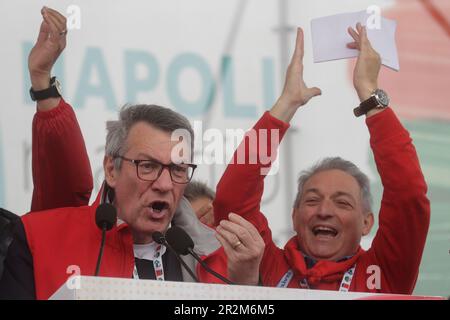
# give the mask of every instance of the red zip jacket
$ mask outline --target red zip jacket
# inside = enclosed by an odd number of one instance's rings
[[[298,248],[296,237],[292,238],[282,250],[273,243],[271,232],[265,217],[260,211],[260,204],[263,193],[265,176],[261,174],[261,169],[270,167],[263,163],[249,164],[248,159],[256,153],[270,154],[276,151],[269,138],[266,144],[257,142],[258,150],[250,149],[243,141],[233,157],[235,163],[239,152],[244,152],[248,164],[229,164],[218,185],[214,206],[216,223],[226,218],[229,212],[238,213],[254,224],[262,236],[266,245],[260,269],[263,285],[276,286],[290,268],[295,274],[287,287],[300,288],[300,280],[306,279],[311,288],[325,290],[338,290],[344,274],[356,263],[356,268],[349,291],[411,294],[416,282],[429,224],[430,214],[430,205],[426,195],[427,188],[412,141],[407,131],[401,124],[391,109],[387,109],[367,119],[366,123],[370,133],[370,143],[384,189],[379,218],[379,227],[370,249],[366,252],[360,248],[352,258],[341,262],[327,261],[319,261],[310,269],[306,268],[305,260]],[[282,138],[289,125],[273,117],[267,111],[253,128],[257,131],[263,129],[278,129]],[[375,274],[372,266],[379,267],[381,279],[381,289],[369,289],[367,285],[370,276]]]

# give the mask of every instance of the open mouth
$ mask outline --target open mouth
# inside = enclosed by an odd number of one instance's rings
[[[169,204],[167,202],[161,201],[154,201],[148,206],[150,210],[152,218],[160,218],[166,214],[169,208]]]
[[[151,203],[150,207],[156,212],[161,212],[163,210],[168,208],[168,203],[161,201],[154,201],[156,202]]]
[[[326,237],[331,237],[333,238],[337,236],[338,235],[338,231],[335,229],[331,227],[325,226],[315,226],[312,230],[313,234],[317,237],[319,236]]]

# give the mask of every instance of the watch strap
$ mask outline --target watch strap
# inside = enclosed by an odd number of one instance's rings
[[[33,88],[30,88],[30,95],[32,100],[35,101],[43,100],[48,98],[55,97],[61,97],[61,94],[60,94],[58,89],[55,84],[56,80],[56,77],[52,77],[50,81],[50,85],[49,88],[37,91],[33,90]]]
[[[376,98],[375,95],[372,95],[371,97],[364,101],[357,107],[353,110],[355,116],[358,117],[366,114],[371,110],[380,106],[380,104]]]

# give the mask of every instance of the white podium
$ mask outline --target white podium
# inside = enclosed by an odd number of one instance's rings
[[[364,293],[352,292],[344,293],[332,291],[276,288],[253,286],[210,284],[183,282],[144,280],[98,277],[78,276],[71,278],[50,297],[51,300],[342,300],[365,299],[398,299],[402,300],[421,299],[444,299],[440,297],[436,297]]]

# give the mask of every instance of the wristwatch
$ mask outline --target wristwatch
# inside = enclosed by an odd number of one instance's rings
[[[37,91],[35,91],[31,86],[30,91],[30,95],[32,100],[35,101],[43,100],[48,98],[55,97],[61,97],[61,86],[59,82],[56,78],[57,77],[52,77],[50,80],[49,88]]]
[[[372,92],[371,97],[364,101],[357,107],[353,110],[355,116],[358,117],[366,114],[371,110],[375,108],[386,108],[389,104],[390,99],[389,98],[386,92],[381,89],[377,89]]]

